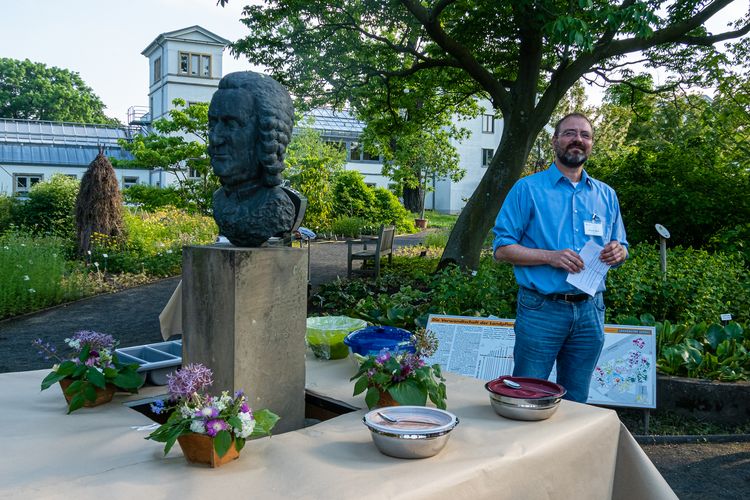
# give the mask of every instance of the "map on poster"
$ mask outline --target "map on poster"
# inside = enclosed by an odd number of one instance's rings
[[[612,406],[643,408],[656,408],[655,328],[643,326],[615,325],[605,325],[605,339],[603,348],[592,377],[588,403]],[[513,372],[513,348],[515,341],[514,320],[509,319],[436,315],[430,315],[426,328],[435,333],[439,342],[438,351],[425,362],[440,363],[444,370],[484,380],[490,380]],[[556,380],[554,367],[549,380]]]

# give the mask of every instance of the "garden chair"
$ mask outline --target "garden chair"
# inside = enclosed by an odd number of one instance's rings
[[[381,257],[388,256],[389,265],[392,261],[393,244],[395,233],[395,226],[387,226],[381,225],[377,237],[362,237],[356,240],[351,240],[347,242],[347,258],[348,262],[347,273],[347,277],[351,277],[352,271],[352,264],[354,260],[362,260],[362,271],[370,271],[366,265],[371,262],[375,278],[379,278]],[[356,250],[353,249],[354,245],[362,245],[362,250]]]

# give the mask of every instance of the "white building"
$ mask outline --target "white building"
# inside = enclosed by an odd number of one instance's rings
[[[150,124],[173,108],[172,100],[179,97],[188,103],[209,102],[222,76],[222,54],[229,41],[199,26],[194,26],[161,34],[141,52],[149,61],[149,106],[145,108],[132,107],[128,112],[129,127],[122,127],[13,120],[0,120],[0,193],[22,195],[35,183],[48,178],[56,171],[79,178],[96,155],[100,144],[105,146],[107,155],[119,158],[130,158],[117,144],[117,138],[128,138],[139,130],[149,130]],[[467,173],[459,183],[443,179],[433,179],[434,191],[427,194],[426,208],[448,213],[456,213],[461,210],[483,176],[502,133],[502,122],[489,113],[475,119],[457,122],[472,132],[469,138],[455,145],[459,154],[461,166]],[[328,109],[319,109],[309,113],[314,121],[311,127],[320,131],[325,140],[342,144],[347,152],[346,169],[360,171],[369,185],[388,187],[391,180],[382,175],[380,161],[363,150],[360,139],[364,124],[345,111],[336,112]],[[165,186],[176,182],[173,174],[157,169],[116,169],[123,188],[135,184]],[[485,109],[492,110],[488,102],[482,102]]]

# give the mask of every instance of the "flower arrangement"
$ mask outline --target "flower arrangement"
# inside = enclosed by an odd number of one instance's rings
[[[136,392],[143,382],[142,376],[137,373],[138,364],[123,364],[118,360],[115,350],[117,343],[111,335],[86,330],[75,333],[71,338],[66,338],[65,342],[70,349],[70,354],[60,356],[54,346],[39,339],[31,342],[46,359],[54,359],[58,361],[41,383],[41,389],[44,390],[59,382],[63,388],[64,394],[69,401],[68,414],[84,406],[93,406],[98,400],[98,391],[112,388],[109,399],[114,392],[114,387],[131,392]]]
[[[190,364],[168,376],[169,402],[157,401],[151,405],[151,409],[155,414],[170,413],[169,419],[146,438],[165,443],[164,451],[166,455],[179,437],[193,433],[207,436],[213,439],[213,447],[218,457],[223,457],[229,450],[233,441],[237,453],[244,447],[246,439],[271,434],[271,430],[279,419],[277,415],[266,409],[254,412],[248,405],[246,398],[242,391],[238,391],[232,396],[226,390],[216,397],[202,392],[213,383],[211,370],[202,364]]]
[[[428,398],[440,409],[446,409],[446,388],[439,364],[427,365],[423,358],[431,356],[437,349],[437,340],[433,332],[420,329],[411,337],[411,342],[415,347],[415,353],[406,352],[392,353],[385,349],[377,355],[370,355],[364,358],[357,373],[350,380],[355,380],[354,395],[367,391],[365,398],[368,409],[377,406],[382,394],[388,393],[398,404],[425,406]]]

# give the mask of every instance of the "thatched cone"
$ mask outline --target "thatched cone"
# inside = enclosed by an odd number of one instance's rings
[[[83,176],[76,203],[76,218],[78,241],[78,248],[81,255],[85,255],[90,248],[91,242],[91,235],[95,232],[117,238],[123,233],[122,206],[122,198],[114,169],[100,147],[99,153]]]

